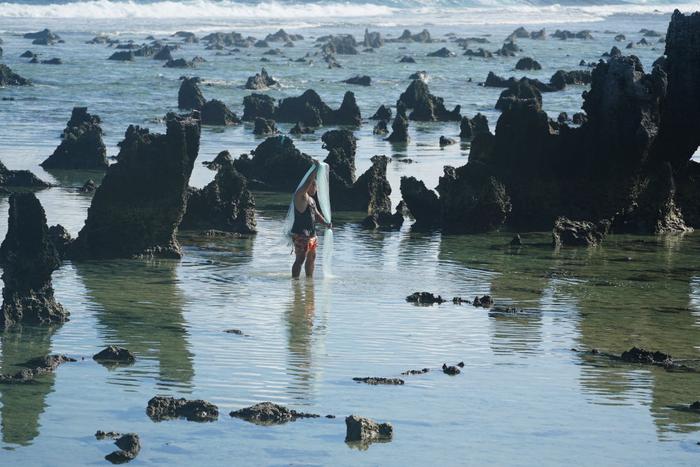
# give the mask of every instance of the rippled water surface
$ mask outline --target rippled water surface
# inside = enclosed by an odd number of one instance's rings
[[[610,237],[600,248],[552,250],[548,234],[523,234],[524,247],[509,248],[510,234],[452,236],[414,232],[408,223],[397,232],[366,232],[357,227],[358,214],[340,213],[335,230],[332,276],[319,269],[316,279],[291,281],[289,249],[279,239],[286,196],[257,193],[259,234],[251,238],[202,238],[182,233],[185,256],[181,261],[111,261],[67,263],[53,275],[57,298],[72,314],[65,326],[15,329],[0,335],[0,372],[8,373],[30,357],[62,352],[77,359],[31,385],[0,386],[0,465],[97,465],[115,447],[92,436],[97,429],[139,433],[143,448],[133,464],[211,465],[428,465],[697,465],[700,458],[700,415],[682,409],[700,397],[700,375],[625,364],[571,350],[594,349],[617,354],[635,345],[664,351],[692,366],[700,366],[700,236]],[[59,186],[38,193],[51,225],[59,222],[75,235],[82,225],[91,199],[74,188],[101,174],[45,172],[37,164],[53,151],[73,105],[85,105],[103,118],[109,154],[114,155],[128,123],[163,128],[153,121],[175,108],[181,70],[168,70],[147,59],[130,64],[106,61],[113,50],[83,43],[100,32],[141,42],[148,33],[166,37],[178,29],[239,31],[261,37],[281,26],[273,21],[195,20],[103,20],[8,18],[0,14],[5,63],[37,84],[30,88],[0,88],[0,96],[16,99],[0,102],[0,159],[12,169],[26,168]],[[455,44],[389,44],[374,53],[338,57],[344,68],[329,70],[319,61],[306,67],[288,61],[315,51],[312,38],[331,32],[351,32],[360,38],[365,26],[397,36],[403,24],[422,24],[415,19],[384,18],[281,25],[308,38],[264,65],[283,85],[273,96],[297,95],[312,87],[332,106],[338,106],[347,87],[339,81],[361,72],[375,81],[370,88],[353,88],[365,118],[381,104],[393,104],[415,70],[429,71],[431,91],[468,114],[485,113],[494,127],[498,115],[492,106],[501,90],[478,87],[490,70],[510,77],[517,58],[481,60],[426,58],[425,54],[445,45],[458,52]],[[391,162],[388,170],[394,204],[400,199],[399,178],[413,174],[434,187],[444,165],[461,165],[468,159],[467,143],[439,149],[439,135],[457,136],[458,124],[412,124],[409,146],[392,146],[373,134],[370,122],[358,129],[358,172],[364,171],[375,153],[415,162]],[[525,52],[543,63],[544,70],[527,74],[545,80],[559,68],[576,69],[579,60],[595,61],[616,42],[607,30],[621,31],[637,42],[641,26],[664,31],[669,15],[614,16],[592,24],[546,23],[547,28],[593,29],[596,41],[519,41]],[[194,72],[203,78],[206,98],[220,98],[240,115],[245,77],[260,69],[261,50],[248,49],[231,56],[217,56],[200,45],[186,45],[174,55],[208,59]],[[219,421],[201,424],[182,420],[155,423],[144,414],[147,401],[156,394],[206,399],[220,406]],[[228,417],[229,412],[267,399],[306,412],[337,415],[266,428]],[[395,440],[362,448],[344,444],[344,416],[354,413],[394,424]],[[222,129],[204,128],[199,161],[208,160],[224,148],[237,155],[258,145],[249,125]],[[489,35],[491,50],[519,24],[466,24],[446,21],[426,25],[435,37]],[[426,308],[405,302],[405,296],[417,290],[433,291],[446,297],[491,294],[499,307],[491,311],[447,303]],[[90,357],[109,343],[124,346],[137,354],[135,365],[107,369]],[[544,95],[545,109],[553,115],[580,109],[582,86]],[[64,37],[67,44],[43,49],[14,34],[49,26]],[[402,371],[430,367],[428,374],[404,377],[406,385],[385,387],[354,383],[353,376],[399,377]],[[64,59],[63,66],[30,65],[17,56],[27,48]],[[304,152],[323,157],[319,132],[294,141]],[[647,68],[663,51],[662,45],[634,49]],[[191,184],[203,187],[214,175],[197,163]],[[6,233],[7,199],[0,196],[0,239]],[[439,366],[465,362],[461,375],[446,376]],[[395,63],[405,53],[417,58],[415,66]],[[497,311],[511,305],[525,311],[516,314]],[[244,336],[225,332],[239,328]]]

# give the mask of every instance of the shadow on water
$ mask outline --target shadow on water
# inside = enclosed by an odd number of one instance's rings
[[[178,286],[177,273],[178,261],[157,261],[117,260],[115,261],[85,262],[74,263],[76,272],[84,284],[88,295],[97,306],[95,313],[98,324],[98,332],[106,345],[116,344],[126,347],[139,357],[156,360],[159,364],[157,381],[164,386],[177,386],[190,390],[194,374],[193,356],[189,349],[187,324],[183,316],[184,298]],[[125,374],[132,370],[124,369]]]
[[[46,406],[45,400],[53,390],[55,378],[55,374],[48,374],[40,377],[28,384],[10,384],[0,385],[0,412],[3,442],[11,444],[28,445],[39,435],[40,424],[39,419]],[[0,341],[2,356],[0,363],[0,373],[13,373],[21,369],[21,364],[34,357],[42,357],[50,353],[51,345],[51,338],[57,327],[48,327],[16,326],[0,334]]]
[[[596,349],[617,355],[634,346],[670,353],[676,360],[700,369],[700,306],[700,292],[696,285],[700,268],[700,235],[646,237],[612,236],[601,246],[594,248],[564,248],[556,250],[547,245],[547,236],[543,234],[524,238],[525,246],[518,248],[507,247],[509,236],[494,234],[490,247],[480,247],[470,237],[442,238],[440,259],[460,262],[469,267],[483,267],[498,274],[491,281],[491,290],[497,302],[541,311],[542,316],[573,314],[567,318],[574,323],[574,345],[582,349]],[[617,405],[643,404],[649,407],[660,440],[667,439],[670,432],[692,432],[700,430],[700,414],[679,409],[700,398],[700,373],[667,372],[663,368],[616,363],[604,358],[578,357],[581,367],[579,379],[582,391],[590,396],[592,404]],[[542,326],[542,320],[524,319],[494,315],[493,350],[519,352],[537,332],[532,327]]]

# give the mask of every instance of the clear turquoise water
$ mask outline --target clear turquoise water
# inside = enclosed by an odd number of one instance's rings
[[[364,232],[343,215],[336,228],[332,276],[294,282],[289,279],[291,257],[279,238],[284,199],[259,195],[258,235],[248,239],[204,239],[182,236],[186,256],[180,261],[122,261],[67,263],[53,275],[57,298],[71,311],[71,321],[58,328],[22,328],[0,336],[0,372],[10,372],[29,357],[61,352],[80,359],[31,386],[0,386],[0,462],[4,465],[79,465],[100,463],[115,447],[92,436],[96,429],[139,432],[143,447],[134,464],[209,465],[422,465],[698,465],[700,416],[677,409],[700,398],[700,376],[585,357],[571,349],[599,349],[617,354],[634,345],[666,351],[692,365],[699,358],[700,238],[697,234],[666,237],[610,237],[601,248],[552,250],[547,234],[525,234],[523,249],[507,248],[510,235],[454,236],[414,233],[407,224],[400,232]],[[103,118],[110,155],[130,122],[160,129],[152,120],[175,108],[180,70],[167,70],[150,60],[127,64],[105,61],[111,50],[83,43],[101,31],[141,41],[148,34],[166,36],[177,30],[236,30],[262,36],[282,26],[311,38],[333,31],[352,32],[359,38],[365,26],[396,36],[404,22],[420,30],[417,17],[321,21],[299,27],[274,21],[93,19],[6,18],[0,13],[5,64],[38,83],[32,88],[0,89],[0,96],[17,100],[0,102],[0,159],[11,168],[27,168],[61,186],[38,193],[50,223],[60,222],[75,234],[82,225],[91,197],[74,192],[91,174],[46,173],[37,164],[54,149],[73,105],[86,105]],[[376,53],[340,58],[343,68],[331,71],[318,64],[303,67],[275,57],[264,66],[284,84],[273,96],[295,95],[311,87],[335,107],[347,86],[338,82],[358,73],[369,74],[376,84],[369,88],[353,88],[365,117],[383,103],[394,103],[413,71],[428,70],[431,90],[469,115],[484,111],[494,126],[497,116],[492,107],[500,91],[476,86],[490,70],[509,76],[517,58],[488,61],[423,57],[444,44],[387,45]],[[414,164],[390,163],[388,174],[397,203],[399,177],[414,174],[434,187],[444,165],[462,165],[468,157],[468,145],[438,148],[439,135],[457,136],[457,124],[411,124],[411,144],[396,148],[372,135],[371,123],[358,130],[358,169],[363,172],[373,154],[408,156]],[[575,69],[579,60],[593,61],[615,44],[607,29],[623,32],[636,41],[641,26],[664,31],[668,15],[615,16],[589,24],[546,24],[547,30],[594,28],[595,42],[520,41],[526,52],[544,64],[544,71],[528,75],[547,79],[558,68]],[[245,50],[237,56],[221,57],[192,44],[174,55],[189,58],[199,54],[209,61],[198,68],[206,98],[220,98],[240,114],[244,79],[259,69],[262,50]],[[157,394],[206,399],[220,406],[220,420],[204,424],[183,421],[152,422],[145,414],[146,401]],[[265,428],[228,417],[228,412],[266,399],[306,412],[338,415]],[[344,417],[354,413],[394,424],[395,440],[360,450],[345,445]],[[450,304],[417,308],[403,299],[415,290],[430,290],[446,297],[491,294],[499,306],[516,306],[528,312],[514,316]],[[245,126],[203,130],[200,161],[208,160],[224,148],[237,155],[260,143]],[[492,34],[492,48],[519,24],[456,24],[426,24],[434,36]],[[137,354],[135,365],[108,369],[93,362],[91,356],[107,344],[123,345]],[[352,376],[399,376],[403,370],[431,367],[429,374],[405,377],[404,387],[375,387],[353,383]],[[54,29],[67,40],[65,45],[42,49],[12,34],[46,27]],[[575,112],[580,106],[582,88],[544,95],[545,110]],[[60,56],[66,64],[56,67],[27,64],[17,56],[26,49],[42,51],[45,58]],[[294,141],[301,150],[321,157],[320,133]],[[465,361],[463,373],[451,378],[437,370],[443,364]],[[284,52],[293,59],[315,50],[310,39]],[[214,174],[197,164],[191,184],[202,187]],[[660,48],[635,49],[647,66],[662,52]],[[0,197],[0,238],[6,234],[7,200]],[[396,65],[397,58],[409,52],[418,59],[417,65]],[[247,337],[222,332],[232,328],[243,330]]]

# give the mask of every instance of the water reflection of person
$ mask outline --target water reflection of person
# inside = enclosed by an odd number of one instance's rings
[[[288,363],[288,372],[296,378],[291,390],[299,389],[302,393],[299,398],[304,398],[311,387],[313,374],[311,369],[312,365],[312,338],[315,314],[315,304],[314,281],[304,282],[292,281],[293,293],[293,300],[290,304],[286,314],[288,333],[288,346],[289,350]]]
[[[39,418],[44,410],[46,397],[52,392],[56,374],[50,373],[44,375],[32,384],[10,384],[0,385],[0,413],[3,442],[22,445],[29,445],[33,439],[39,435]],[[0,334],[0,346],[2,354],[0,361],[0,373],[14,373],[23,368],[19,366],[32,358],[45,356],[50,353],[51,345],[51,337],[57,328],[53,326],[30,326],[18,325]]]
[[[159,382],[163,384],[190,387],[194,376],[193,357],[189,349],[188,334],[185,321],[182,315],[185,299],[177,284],[177,261],[121,261],[75,263],[74,265],[86,288],[87,293],[98,306],[96,313],[100,333],[105,345],[114,344],[124,346],[136,354],[146,357],[154,356],[159,364]],[[127,373],[130,368],[123,368]]]

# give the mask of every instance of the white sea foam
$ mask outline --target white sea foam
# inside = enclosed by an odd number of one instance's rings
[[[383,25],[389,24],[404,25],[435,23],[445,25],[480,24],[537,24],[599,21],[616,14],[640,14],[669,13],[677,8],[683,11],[700,10],[700,2],[673,4],[657,0],[650,2],[642,0],[606,5],[592,5],[584,1],[576,4],[568,3],[564,5],[519,0],[370,0],[364,3],[312,1],[308,3],[294,2],[263,1],[259,3],[248,3],[230,0],[187,0],[181,1],[167,0],[146,2],[107,0],[88,0],[64,3],[30,4],[6,2],[0,4],[0,18],[77,19],[111,20],[126,19],[173,19],[193,22],[210,19],[245,24],[277,22],[284,25],[309,20],[325,23],[344,22]]]

